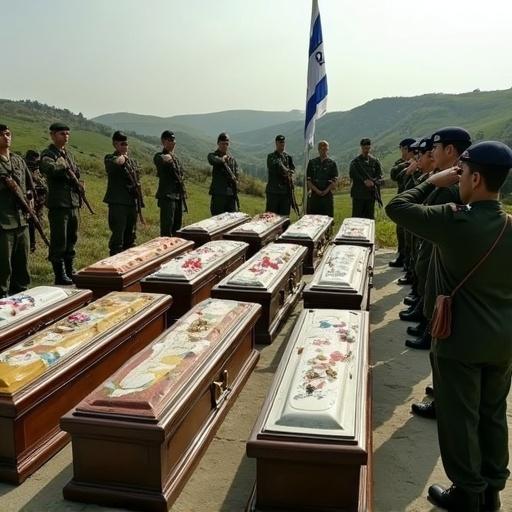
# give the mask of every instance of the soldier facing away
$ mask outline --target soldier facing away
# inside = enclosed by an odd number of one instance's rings
[[[25,157],[25,162],[31,174],[34,188],[34,195],[33,199],[34,203],[34,210],[40,222],[43,220],[43,212],[47,199],[48,191],[46,182],[39,169],[40,163],[40,155],[37,151],[31,150],[27,150]],[[29,227],[30,251],[34,252],[36,248],[36,229],[33,221],[29,218],[28,223]]]

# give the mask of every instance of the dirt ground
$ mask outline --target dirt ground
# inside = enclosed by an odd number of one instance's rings
[[[406,323],[397,320],[402,298],[408,290],[394,284],[400,273],[386,265],[393,253],[378,251],[371,312],[374,417],[373,422],[374,460],[374,511],[379,512],[424,512],[438,510],[426,500],[426,489],[433,483],[447,483],[439,456],[435,421],[418,418],[410,415],[410,406],[413,401],[423,398],[425,385],[431,383],[430,370],[427,352],[407,349],[404,345]],[[256,368],[195,471],[171,510],[175,512],[236,512],[243,511],[251,491],[255,476],[255,461],[245,457],[245,444],[270,385],[284,348],[284,344],[301,308],[300,303],[272,346],[261,347],[261,357]],[[65,501],[62,497],[62,488],[72,477],[71,449],[69,445],[20,486],[16,487],[0,483],[0,511],[44,512],[116,510]],[[512,484],[508,484],[502,496],[504,512],[512,510]],[[512,425],[511,408],[509,406],[509,425]]]

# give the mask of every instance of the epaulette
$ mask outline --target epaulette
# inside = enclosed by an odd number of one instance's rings
[[[453,203],[449,203],[451,208],[453,212],[457,214],[468,213],[471,209],[472,208],[468,205],[462,205]]]

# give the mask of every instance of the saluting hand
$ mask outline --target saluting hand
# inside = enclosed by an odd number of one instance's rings
[[[170,154],[165,154],[161,156],[163,161],[168,163],[172,161],[172,158]]]
[[[460,168],[456,166],[447,169],[436,173],[429,177],[426,181],[431,184],[437,187],[448,187],[453,185],[459,182],[460,176],[459,177]]]
[[[116,163],[119,165],[124,165],[124,164],[126,161],[126,156],[122,155],[121,154],[118,158],[117,156]]]

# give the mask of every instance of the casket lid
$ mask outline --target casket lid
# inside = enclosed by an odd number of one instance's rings
[[[147,277],[148,280],[155,279],[161,279],[185,281],[189,282],[206,274],[214,267],[218,267],[235,255],[248,247],[248,243],[237,241],[219,240],[209,242],[194,250],[181,255],[171,260],[165,264],[156,272]]]
[[[10,394],[40,378],[57,366],[63,364],[75,354],[126,322],[162,296],[158,294],[118,292],[111,292],[105,296],[76,311],[10,348],[0,352],[0,393]]]
[[[227,235],[238,234],[260,235],[265,232],[270,230],[287,220],[287,218],[271,212],[266,212],[264,213],[258,214],[249,221],[229,231]]]
[[[70,289],[63,289],[58,287],[46,286],[39,286],[5,298],[0,299],[0,333],[3,328],[10,326],[30,315],[37,313],[48,307],[56,304],[80,293],[82,290]]]
[[[263,248],[244,264],[221,281],[218,285],[219,288],[230,287],[244,288],[268,289],[284,275],[286,275],[299,259],[304,257],[307,252],[307,248],[296,244],[289,244],[271,243]]]
[[[349,241],[361,242],[369,244],[373,244],[375,240],[375,221],[372,219],[353,217],[344,219],[340,228],[335,238],[335,241],[345,239]]]
[[[310,309],[302,312],[291,336],[286,353],[281,362],[277,373],[272,404],[268,411],[263,423],[262,433],[277,433],[293,437],[335,439],[355,445],[361,421],[365,421],[362,405],[366,399],[367,375],[367,353],[366,338],[368,326],[368,312],[342,310]]]
[[[315,215],[309,214],[303,216],[296,222],[289,226],[285,232],[281,236],[281,238],[299,238],[309,240],[314,240],[328,228],[334,220],[331,217],[323,215]]]
[[[330,247],[327,251],[323,259],[310,284],[310,289],[322,289],[332,291],[339,291],[345,293],[358,293],[367,274],[368,262],[370,251],[368,247],[349,245],[336,245]]]
[[[206,366],[211,366],[216,357],[224,352],[232,342],[235,335],[253,320],[261,306],[251,303],[217,299],[207,299],[193,308],[147,347],[137,354],[77,406],[76,412],[97,415],[146,418],[149,422],[154,422],[161,418],[165,410],[182,395],[183,389],[190,389],[190,381],[206,373]]]
[[[85,268],[80,270],[79,274],[95,273],[116,274],[123,274],[138,268],[156,259],[171,253],[181,247],[190,243],[190,241],[177,237],[158,237],[140,245],[133,247],[115,255],[99,261]]]
[[[191,232],[210,233],[218,231],[224,231],[228,229],[233,225],[239,223],[243,220],[248,220],[251,218],[248,214],[241,212],[226,212],[221,214],[211,217],[184,227],[179,231],[186,232]]]

